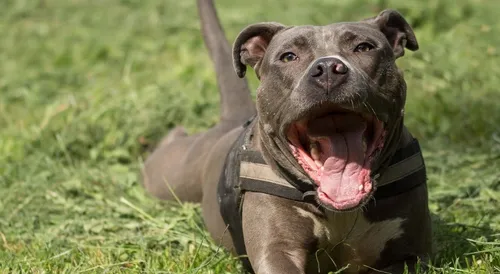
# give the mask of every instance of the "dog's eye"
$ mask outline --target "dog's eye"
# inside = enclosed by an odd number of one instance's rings
[[[297,60],[298,58],[294,53],[290,52],[285,52],[287,53],[282,54],[280,58],[281,61],[285,63]]]
[[[374,47],[374,46],[370,44],[365,42],[366,43],[362,43],[355,47],[354,52],[367,52],[375,48]]]

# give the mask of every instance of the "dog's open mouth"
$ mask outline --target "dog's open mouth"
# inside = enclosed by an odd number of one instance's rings
[[[294,156],[302,167],[318,186],[317,193],[320,202],[339,211],[349,210],[361,205],[370,197],[373,188],[370,176],[373,157],[383,148],[385,135],[384,124],[372,115],[364,114],[342,109],[337,109],[332,112],[310,118],[302,119],[292,124],[289,128],[287,136]]]

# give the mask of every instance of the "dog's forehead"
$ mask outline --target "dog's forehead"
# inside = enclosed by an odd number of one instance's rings
[[[349,36],[372,37],[376,37],[380,35],[373,26],[365,22],[361,21],[359,22],[343,22],[320,26],[315,26],[309,25],[288,27],[280,33],[274,38],[273,44],[279,47],[287,47],[291,45],[297,46],[298,45],[306,44],[310,47],[319,46],[323,43],[333,43],[342,41],[341,37]]]

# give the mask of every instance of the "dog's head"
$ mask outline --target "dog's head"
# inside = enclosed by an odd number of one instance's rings
[[[395,63],[396,59],[404,55],[405,48],[414,51],[418,49],[418,43],[410,26],[400,14],[393,10],[385,10],[376,17],[358,22],[337,23],[325,26],[298,26],[290,27],[275,23],[260,23],[248,26],[239,35],[234,44],[234,65],[238,76],[244,77],[247,65],[252,66],[261,82],[257,92],[257,106],[263,146],[277,164],[286,168],[299,177],[312,179],[317,186],[317,196],[321,204],[334,210],[351,210],[364,204],[371,196],[375,188],[372,171],[380,165],[385,152],[398,141],[406,95],[406,84]]]

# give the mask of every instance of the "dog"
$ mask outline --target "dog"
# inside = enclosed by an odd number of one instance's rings
[[[407,87],[403,75],[394,62],[408,50],[416,51],[419,47],[413,30],[401,14],[394,10],[384,10],[375,17],[356,22],[344,22],[321,26],[287,26],[273,22],[256,23],[243,29],[236,39],[232,49],[227,42],[212,0],[197,0],[204,40],[214,64],[220,95],[220,122],[206,132],[189,136],[181,126],[173,129],[144,163],[143,183],[147,191],[161,199],[201,202],[203,219],[212,237],[241,258],[245,270],[254,273],[325,273],[342,270],[346,273],[402,273],[407,269],[414,273],[419,260],[426,261],[431,253],[431,228],[425,167],[418,141],[414,139],[403,123]],[[256,94],[256,104],[252,100],[245,77],[247,67],[252,67],[260,81]]]

